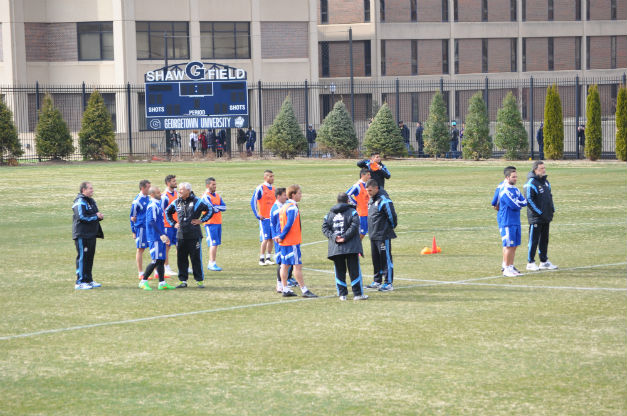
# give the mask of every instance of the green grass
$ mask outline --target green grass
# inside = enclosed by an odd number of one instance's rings
[[[394,293],[372,293],[368,302],[338,302],[320,224],[338,192],[346,190],[359,176],[354,161],[301,160],[197,163],[84,163],[0,169],[6,185],[0,204],[0,261],[3,271],[0,294],[3,316],[0,322],[0,414],[89,415],[93,414],[216,415],[365,415],[615,415],[627,413],[627,295],[626,250],[627,174],[624,163],[546,162],[557,210],[551,229],[550,259],[562,269],[510,279],[499,277],[501,248],[491,197],[502,176],[503,162],[389,161],[392,178],[386,186],[399,215],[398,239],[392,241],[396,277]],[[224,272],[207,274],[207,288],[145,293],[137,288],[133,243],[127,216],[140,178],[160,184],[170,172],[200,190],[206,177],[214,175],[229,210],[224,215],[223,243],[217,255]],[[306,284],[322,299],[285,301],[274,292],[275,268],[257,266],[258,230],[248,202],[265,168],[273,168],[278,186],[301,183],[305,197],[301,203]],[[93,275],[105,287],[89,291],[73,291],[75,249],[71,237],[71,204],[81,180],[92,180],[104,221],[105,240],[99,240]],[[437,256],[418,255],[435,235],[443,252]],[[527,234],[525,230],[515,265],[524,269]],[[369,242],[366,238],[362,271],[371,275]],[[517,162],[521,178],[526,175],[530,162]],[[131,320],[177,314],[159,319]]]

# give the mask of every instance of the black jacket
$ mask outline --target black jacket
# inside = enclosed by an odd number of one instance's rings
[[[179,197],[172,202],[166,209],[166,219],[173,226],[178,222],[173,218],[174,213],[177,213],[180,226],[177,232],[177,239],[197,239],[202,238],[202,234],[200,225],[191,224],[191,220],[195,219],[199,219],[203,222],[208,221],[214,213],[213,205],[209,202],[207,198],[198,198],[192,191],[186,201]]]
[[[397,216],[392,202],[386,194],[380,189],[378,194],[369,200],[368,207],[368,232],[370,240],[378,240],[378,241],[396,238],[396,235],[394,229],[397,225]]]
[[[329,239],[328,244],[328,258],[331,259],[335,256],[346,254],[356,254],[363,253],[359,230],[360,220],[356,210],[353,206],[345,203],[339,203],[332,207],[330,211],[325,217],[322,226],[322,233]],[[334,239],[338,236],[344,237],[345,241],[342,243],[337,243]]]
[[[407,143],[409,142],[410,132],[407,126],[405,125],[403,125],[400,129],[401,135],[405,143]]]
[[[378,163],[378,168],[374,171],[371,166],[372,163],[368,158],[357,163],[357,166],[361,168],[365,168],[369,170],[371,175],[371,179],[376,180],[380,188],[384,188],[385,183],[385,179],[390,179],[391,175],[389,171],[383,163]]]
[[[95,200],[80,193],[76,197],[72,206],[73,212],[73,218],[72,235],[74,240],[81,238],[89,239],[98,238],[104,238],[103,232],[100,225],[100,221],[96,215],[99,211],[97,206]]]
[[[315,143],[317,137],[317,133],[315,129],[310,129],[312,130],[307,129],[306,136],[308,143]]]
[[[524,186],[526,198],[528,202],[527,209],[527,216],[529,224],[548,223],[552,222],[554,211],[555,211],[552,197],[551,188],[546,176],[539,177],[532,170],[527,176],[528,181]]]

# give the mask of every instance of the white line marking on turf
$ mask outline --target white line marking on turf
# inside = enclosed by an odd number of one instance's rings
[[[203,310],[193,311],[125,320],[98,323],[46,330],[32,332],[5,336],[0,337],[0,341],[4,341],[22,338],[86,329],[117,325],[121,325],[163,319],[211,313],[226,312],[236,310],[306,301],[314,299],[298,298],[271,302],[240,305]],[[523,285],[500,285],[492,284],[470,283],[482,280],[494,279],[504,277],[500,275],[482,277],[455,281],[422,280],[418,279],[397,278],[397,280],[429,282],[425,284],[396,287],[395,290],[439,285],[468,284],[495,286],[535,288],[558,289],[591,290],[600,290],[627,291],[627,289],[613,288],[597,288],[559,287]],[[627,264],[627,262],[584,266],[547,271],[536,272],[535,274],[546,272],[553,272],[623,265]],[[335,273],[327,270],[305,268],[303,269],[329,274]],[[335,295],[321,296],[317,299],[326,299],[338,297]]]

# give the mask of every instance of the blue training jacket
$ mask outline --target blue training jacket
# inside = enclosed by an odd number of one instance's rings
[[[526,200],[516,186],[509,185],[508,181],[506,180],[497,186],[492,202],[492,206],[498,206],[497,221],[500,228],[510,226],[520,226],[520,210],[528,204]]]
[[[162,206],[162,201],[150,198],[150,202],[146,208],[145,221],[145,225],[147,232],[147,238],[148,242],[158,241],[162,235],[165,235],[165,227],[163,219],[164,217],[164,212]]]

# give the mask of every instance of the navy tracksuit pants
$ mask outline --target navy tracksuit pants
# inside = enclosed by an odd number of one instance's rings
[[[371,240],[371,250],[374,273],[374,281],[380,283],[386,283],[393,284],[393,266],[391,248],[391,240]]]

